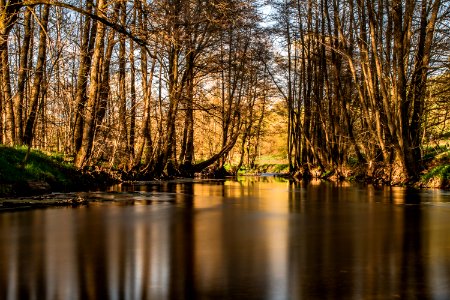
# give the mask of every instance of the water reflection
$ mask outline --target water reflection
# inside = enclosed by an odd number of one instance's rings
[[[95,193],[94,198],[108,198],[108,202],[100,202],[81,208],[36,210],[0,214],[0,299],[306,299],[450,299],[450,216],[449,195],[435,191],[419,193],[399,188],[381,188],[363,186],[335,185],[328,183],[292,183],[282,179],[246,178],[239,181],[166,182],[120,187],[127,192]],[[442,205],[434,205],[437,197]]]

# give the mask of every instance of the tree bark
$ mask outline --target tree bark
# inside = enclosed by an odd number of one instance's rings
[[[90,73],[90,83],[87,103],[85,110],[85,116],[83,128],[82,142],[79,150],[76,155],[74,162],[75,165],[80,168],[86,166],[91,156],[94,139],[95,127],[95,119],[99,93],[99,89],[101,84],[101,80],[100,76],[101,72],[101,62],[103,58],[104,45],[105,25],[102,23],[97,23],[97,32],[92,59],[92,63]],[[104,0],[99,0],[97,7],[98,14],[104,17],[105,15],[105,11],[107,7]]]
[[[30,111],[26,123],[23,141],[26,146],[31,147],[34,137],[35,128],[38,110],[39,106],[39,102],[42,85],[44,77],[47,46],[47,28],[49,16],[49,5],[45,5],[42,7],[41,24],[41,28],[39,38],[38,54],[35,74],[34,79],[32,92],[30,102]]]
[[[72,140],[75,155],[80,149],[82,141],[83,129],[84,121],[85,107],[87,100],[87,89],[91,64],[91,60],[96,34],[96,23],[88,17],[85,17],[84,25],[81,39],[80,56],[80,63],[78,71],[76,91],[75,102],[75,111],[73,125],[74,123],[73,142]],[[93,8],[93,0],[86,0],[86,11],[90,13]]]
[[[23,144],[24,130],[24,107],[25,89],[28,75],[27,66],[28,68],[29,52],[30,44],[32,32],[31,21],[31,17],[33,8],[31,7],[26,10],[24,17],[24,35],[21,50],[20,48],[20,53],[19,70],[17,82],[17,89],[15,99],[15,110],[16,114],[15,118],[16,132],[16,144]]]
[[[131,160],[132,156],[129,137],[129,128],[127,122],[127,105],[126,101],[127,93],[125,79],[126,81],[126,41],[125,36],[120,36],[119,45],[119,98],[119,108],[120,130],[120,140],[124,142],[125,146],[125,150],[124,165],[128,166]],[[123,2],[120,5],[120,22],[123,26],[126,21],[126,8]]]

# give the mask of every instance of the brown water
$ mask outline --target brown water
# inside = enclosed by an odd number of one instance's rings
[[[117,188],[116,192],[88,194],[99,201],[84,207],[43,209],[0,213],[0,299],[450,299],[450,194],[439,191],[411,192],[401,188],[375,188],[371,186],[336,186],[329,183],[293,184],[282,179],[264,178],[245,178],[240,181],[181,181]]]

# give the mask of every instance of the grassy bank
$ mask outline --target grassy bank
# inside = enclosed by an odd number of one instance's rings
[[[427,149],[426,155],[424,157],[425,163],[427,167],[423,173],[418,184],[422,187],[435,188],[450,189],[450,150],[447,145],[445,146],[438,146],[431,148]]]
[[[48,154],[35,150],[30,151],[29,156],[25,163],[24,161],[27,154],[27,148],[23,147],[6,147],[0,145],[0,196],[17,196],[44,193],[56,191],[74,191],[111,183],[113,180],[108,174],[99,172],[81,172],[72,165],[64,160],[63,155],[52,154]]]
[[[350,164],[347,168],[345,174],[349,174],[349,176],[344,175],[344,179],[354,181],[397,186],[411,186],[417,188],[429,188],[450,189],[450,148],[446,145],[442,146],[429,147],[425,149],[422,164],[423,168],[418,178],[414,180],[407,180],[400,165],[395,163],[391,165],[387,165],[382,163],[374,163],[369,174],[367,165]]]
[[[63,155],[31,150],[28,159],[24,162],[28,149],[24,147],[6,147],[0,145],[0,197],[11,196],[21,196],[42,194],[52,192],[66,192],[93,189],[99,187],[104,187],[118,181],[117,177],[112,176],[112,172],[105,172],[88,170],[80,171],[69,162],[65,160]],[[450,189],[450,150],[448,146],[429,148],[425,151],[424,160],[425,167],[418,182],[408,183],[420,188],[435,188]],[[323,173],[313,172],[317,177],[332,180],[339,180],[343,179],[391,185],[402,185],[403,181],[394,178],[401,178],[400,169],[392,166],[376,166],[368,178],[366,167],[355,164],[347,168],[342,177],[336,176],[337,172],[331,171]],[[237,175],[252,175],[266,173],[288,174],[288,165],[283,161],[276,161],[262,160],[257,163],[254,168],[241,168]]]

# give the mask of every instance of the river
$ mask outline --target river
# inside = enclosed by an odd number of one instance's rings
[[[107,192],[85,193],[81,195],[92,200],[89,205],[72,208],[48,208],[0,213],[0,299],[290,299],[450,299],[450,193],[438,190],[412,191],[397,187],[358,186],[346,183],[338,185],[326,182],[292,183],[284,179],[271,177],[245,177],[238,180],[185,180],[118,186]]]

